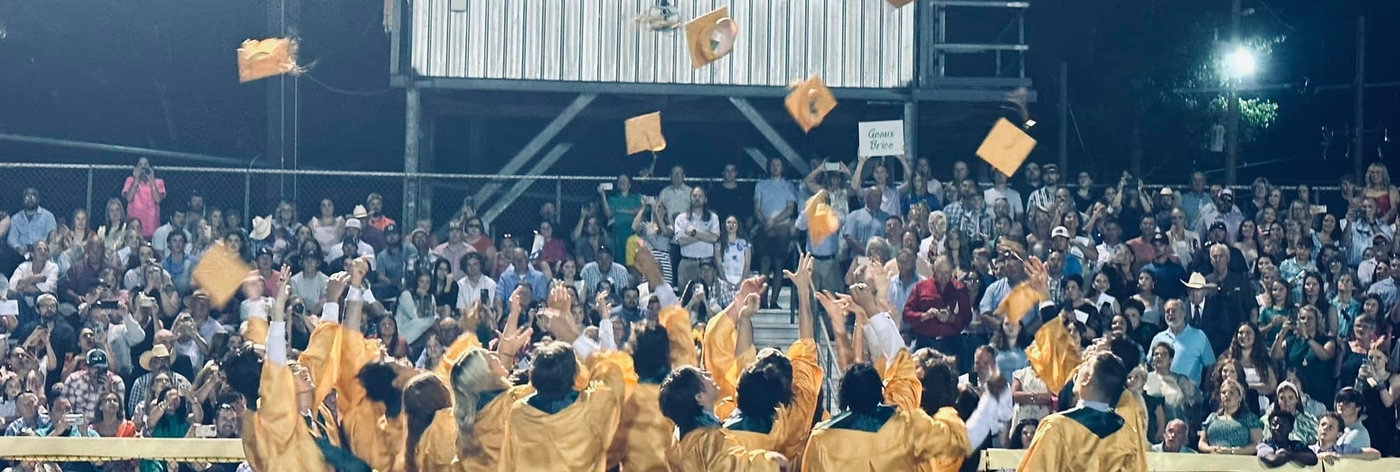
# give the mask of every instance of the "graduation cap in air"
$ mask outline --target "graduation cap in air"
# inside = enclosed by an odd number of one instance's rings
[[[1007,100],[1017,105],[1020,113],[1021,125],[1015,124],[1005,118],[998,118],[976,152],[979,157],[1005,175],[1010,176],[1014,174],[1036,146],[1036,140],[1024,131],[1035,125],[1035,121],[1030,118],[1027,103],[1029,95],[1027,89],[1021,88],[1007,95]]]
[[[212,245],[195,268],[192,277],[201,289],[208,294],[212,306],[220,308],[230,301],[241,286],[245,278],[253,269],[245,263],[235,254],[220,244]]]
[[[692,20],[685,25],[686,39],[693,69],[709,64],[727,55],[732,51],[739,32],[738,24],[729,15],[729,10],[726,5]]]
[[[247,39],[237,51],[239,78],[242,83],[283,74],[300,72],[301,68],[297,64],[297,53],[298,45],[296,40],[287,38],[269,38],[262,40]]]
[[[666,142],[661,130],[661,115],[659,111],[626,119],[624,124],[628,156],[646,151],[656,152],[664,150],[666,146]]]
[[[819,76],[814,75],[809,78],[798,82],[791,86],[791,90],[785,100],[785,106],[797,124],[806,132],[821,124],[823,120],[837,105],[835,97]]]

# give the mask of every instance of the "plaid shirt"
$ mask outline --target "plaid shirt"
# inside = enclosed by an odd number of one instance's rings
[[[991,236],[993,228],[994,217],[985,211],[980,211],[969,208],[963,212],[958,229],[967,236],[969,241],[984,241]]]
[[[97,411],[97,406],[101,396],[109,391],[117,393],[121,397],[125,398],[125,382],[119,376],[106,370],[102,371],[106,377],[104,385],[103,379],[94,379],[91,375],[92,370],[83,370],[70,374],[65,380],[65,397],[71,402],[71,412],[75,414],[89,414]]]

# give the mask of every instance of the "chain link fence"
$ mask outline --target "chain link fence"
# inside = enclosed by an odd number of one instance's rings
[[[536,176],[470,175],[387,172],[360,172],[192,167],[158,167],[155,176],[164,180],[168,195],[162,203],[162,222],[174,210],[187,208],[191,195],[199,194],[207,207],[236,212],[244,228],[249,226],[252,216],[272,215],[280,201],[289,201],[295,206],[298,222],[319,214],[321,200],[330,199],[339,215],[350,214],[355,206],[364,204],[368,195],[375,192],[383,198],[385,213],[409,227],[404,217],[405,186],[418,184],[418,218],[430,218],[436,230],[456,216],[464,201],[472,201],[487,222],[491,235],[530,233],[540,221],[540,209],[547,203],[553,204],[565,234],[573,228],[583,206],[599,203],[598,184],[616,182],[617,176]],[[121,199],[122,186],[133,170],[127,166],[21,163],[0,163],[0,181],[9,184],[0,195],[0,210],[13,211],[21,207],[22,190],[30,186],[39,189],[42,205],[64,221],[78,208],[89,210],[94,225],[105,223],[105,206],[109,199]],[[670,181],[665,177],[633,178],[633,193],[656,196]],[[1314,203],[1336,195],[1337,187],[1311,187]],[[687,178],[689,186],[718,186],[718,178]],[[1249,198],[1249,186],[1233,186],[1239,202]],[[754,179],[740,179],[742,188],[753,189]],[[1278,186],[1288,192],[1296,191],[1297,186]],[[1148,186],[1155,193],[1161,186]],[[1345,213],[1345,207],[1331,212]]]

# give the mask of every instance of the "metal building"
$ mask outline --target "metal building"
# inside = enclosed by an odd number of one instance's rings
[[[391,81],[406,93],[405,172],[431,171],[434,154],[431,143],[443,117],[533,116],[552,119],[518,152],[491,169],[497,174],[544,174],[572,146],[560,134],[581,114],[619,121],[636,112],[638,106],[609,106],[614,103],[659,103],[690,112],[668,112],[668,120],[745,119],[763,135],[766,147],[744,149],[757,161],[768,155],[785,157],[798,172],[807,172],[807,160],[787,141],[795,129],[780,105],[788,84],[818,73],[842,102],[887,108],[893,119],[904,118],[908,154],[918,155],[920,133],[934,122],[998,108],[1009,91],[1033,85],[1026,76],[1025,14],[1028,1],[918,0],[899,9],[884,0],[391,0],[386,3],[386,21],[392,40]],[[691,70],[683,29],[676,26],[724,5],[742,29],[733,53],[711,65]],[[430,210],[432,189],[411,184],[405,189],[406,221]],[[500,213],[519,195],[482,188],[476,203]],[[722,100],[729,114],[718,119],[713,111]]]

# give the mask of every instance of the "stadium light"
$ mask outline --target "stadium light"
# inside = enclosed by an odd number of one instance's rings
[[[1225,56],[1225,67],[1227,72],[1231,78],[1240,79],[1246,78],[1255,74],[1257,70],[1257,60],[1253,52],[1243,46],[1239,46]]]

